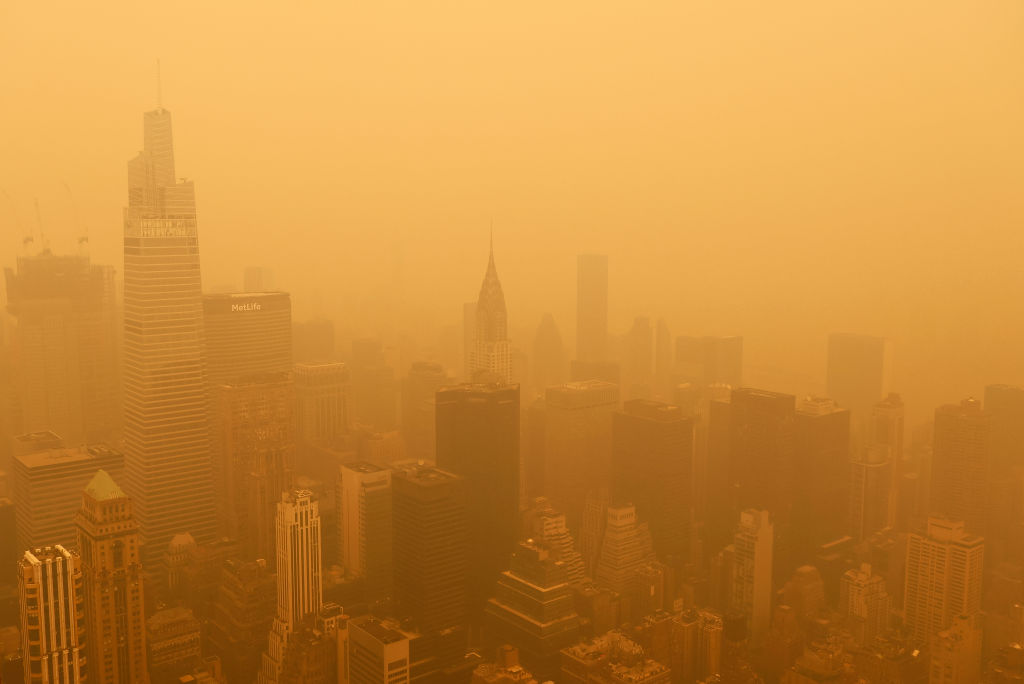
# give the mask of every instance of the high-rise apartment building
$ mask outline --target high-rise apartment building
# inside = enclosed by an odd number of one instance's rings
[[[281,677],[289,637],[304,618],[317,615],[323,605],[322,584],[321,523],[318,504],[311,491],[299,489],[284,493],[277,507],[276,527],[277,579],[277,610],[257,680],[261,684],[277,683]]]
[[[436,394],[439,389],[449,383],[447,374],[440,363],[422,361],[413,363],[403,384],[401,421],[407,456],[412,459],[433,463],[436,457],[436,425],[435,410]]]
[[[458,475],[427,465],[410,465],[397,469],[392,478],[394,569],[395,597],[400,614],[411,617],[415,628],[424,633],[437,632],[464,624],[467,614],[467,591],[470,547],[469,542],[468,494],[465,480]]]
[[[308,362],[295,364],[293,376],[296,396],[297,439],[303,444],[329,446],[351,431],[354,423],[350,374],[345,364],[338,362]]]
[[[510,383],[512,379],[512,352],[508,332],[507,310],[503,290],[496,271],[492,243],[487,268],[477,301],[475,316],[475,333],[473,337],[473,349],[470,359],[470,382],[485,382]]]
[[[984,535],[989,512],[991,441],[992,423],[991,416],[982,409],[981,402],[968,398],[958,405],[948,405],[938,408],[935,413],[933,449],[931,467],[931,511],[964,522],[966,531],[976,535]]]
[[[202,297],[208,382],[213,386],[233,382],[245,377],[270,373],[284,373],[292,370],[291,298],[287,292],[244,292],[224,294],[206,294]]]
[[[592,254],[580,254],[577,259],[577,315],[576,360],[588,363],[607,361],[608,347],[608,255]]]
[[[87,664],[86,647],[88,636],[85,632],[85,622],[81,564],[77,554],[59,545],[26,551],[18,564],[18,577],[22,658],[25,684],[80,684],[87,681]]]
[[[14,532],[20,550],[59,544],[72,549],[76,545],[75,514],[81,504],[81,493],[98,470],[102,469],[116,477],[122,477],[124,466],[124,454],[105,445],[98,445],[90,447],[57,448],[17,455],[13,460],[13,494],[16,526]]]
[[[393,575],[392,518],[392,470],[369,463],[360,461],[341,465],[337,489],[336,506],[339,535],[339,563],[349,576],[363,578],[366,584],[368,597],[380,599],[391,591]]]
[[[466,384],[441,389],[436,396],[437,467],[464,477],[467,485],[472,555],[470,573],[470,607],[473,612],[480,610],[498,573],[506,568],[518,537],[520,438],[520,418],[519,385]]]
[[[891,344],[883,338],[856,334],[836,333],[829,336],[827,354],[826,395],[851,412],[851,433],[855,447],[863,445],[870,435],[869,423],[873,406],[888,394],[891,371]]]
[[[692,519],[693,479],[693,422],[683,416],[680,407],[647,400],[632,400],[625,403],[622,411],[613,413],[611,487],[612,501],[633,503],[640,518],[649,522],[655,550],[662,557],[688,558],[691,543],[690,532]]]
[[[286,371],[238,378],[215,387],[214,397],[217,453],[215,472],[217,479],[217,504],[221,515],[224,534],[237,541],[243,557],[247,559],[263,558],[274,563],[276,538],[275,523],[276,507],[282,492],[288,490],[295,449],[295,423],[294,419],[295,389],[290,373]]]
[[[6,268],[8,310],[16,320],[12,336],[13,406],[12,427],[14,434],[53,430],[70,444],[91,443],[112,440],[118,436],[121,422],[118,352],[119,345],[113,267],[92,264],[86,255],[55,256],[48,249],[37,255],[17,258],[17,270]]]
[[[905,579],[904,621],[910,636],[921,644],[927,644],[931,637],[951,626],[955,617],[959,615],[973,616],[980,612],[985,544],[982,538],[968,533],[963,522],[933,517],[928,520],[926,530],[912,533],[908,537]]]
[[[528,540],[520,543],[512,558],[510,569],[502,572],[498,580],[495,596],[488,601],[486,608],[486,628],[490,641],[495,644],[511,643],[518,648],[525,666],[544,679],[552,678],[559,671],[559,652],[579,639],[580,620],[573,606],[573,597],[565,567],[547,547],[536,541]]]
[[[769,511],[749,509],[740,514],[739,526],[735,535],[732,574],[732,608],[743,612],[748,621],[750,638],[759,643],[769,631],[773,590],[773,563],[774,527]]]
[[[883,635],[888,626],[890,606],[890,598],[885,586],[885,578],[873,573],[870,565],[862,564],[860,568],[850,569],[840,578],[839,599],[839,612],[846,618],[848,628],[858,644],[864,646],[872,644],[877,636]]]
[[[545,493],[554,506],[565,513],[570,530],[576,531],[580,529],[584,505],[588,492],[608,488],[611,469],[612,437],[612,415],[619,405],[619,391],[617,386],[599,379],[569,383],[547,389],[545,404],[545,422],[544,471]]]
[[[124,215],[124,359],[126,490],[131,494],[142,537],[144,566],[152,567],[175,533],[189,532],[200,544],[213,540],[217,530],[211,469],[201,283],[194,183],[176,178],[170,112],[162,107],[144,114],[144,149],[128,164],[129,200]]]
[[[77,529],[85,605],[89,681],[98,683],[137,682],[143,684],[148,681],[143,569],[140,560],[141,547],[138,526],[133,514],[133,503],[105,470],[98,470],[84,490],[81,508],[75,518]]]

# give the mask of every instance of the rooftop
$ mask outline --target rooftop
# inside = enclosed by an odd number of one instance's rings
[[[100,501],[126,498],[124,491],[119,487],[105,470],[99,469],[85,488],[85,492],[95,500]]]

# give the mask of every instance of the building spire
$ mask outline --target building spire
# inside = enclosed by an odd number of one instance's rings
[[[157,110],[162,109],[162,79],[160,59],[158,57],[157,62]]]

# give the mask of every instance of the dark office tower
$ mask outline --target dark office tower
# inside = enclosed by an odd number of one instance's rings
[[[335,347],[335,333],[333,321],[322,318],[316,318],[307,321],[295,322],[292,327],[294,359],[298,362],[322,362],[335,360],[336,356]]]
[[[502,287],[497,275],[492,242],[486,273],[479,292],[474,318],[473,345],[469,363],[469,381],[474,382],[485,382],[510,383],[512,379],[512,354],[508,332],[508,319],[506,305]]]
[[[351,431],[354,423],[354,411],[352,405],[352,389],[349,371],[345,363],[335,362],[296,363],[293,374],[296,396],[297,441],[305,445],[330,446]]]
[[[76,540],[74,517],[81,503],[81,493],[98,469],[104,469],[119,478],[123,475],[125,455],[104,445],[69,449],[56,448],[15,456],[13,463],[13,496],[16,524],[15,533],[19,550],[59,544],[71,548]]]
[[[220,656],[228,682],[253,682],[260,662],[260,654],[266,649],[268,636],[274,618],[276,602],[276,578],[264,559],[245,563],[229,559],[222,567],[219,585],[208,630],[208,637],[211,650]]]
[[[393,474],[392,481],[395,598],[401,615],[410,617],[415,628],[422,633],[432,633],[463,625],[466,620],[466,589],[468,584],[469,524],[466,483],[463,478],[431,466],[413,465],[398,470]]]
[[[480,610],[498,573],[508,567],[508,561],[517,541],[519,499],[520,427],[519,386],[465,384],[442,389],[437,394],[436,405],[437,467],[465,477],[469,502],[471,558],[470,579],[470,609],[474,614]]]
[[[611,439],[612,413],[618,408],[619,394],[617,385],[595,380],[549,387],[546,394],[545,437],[545,491],[554,506],[565,513],[570,530],[574,532],[579,531],[587,492],[608,489],[611,464]]]
[[[93,636],[85,634],[85,622],[81,562],[79,555],[59,545],[26,551],[17,566],[20,604],[21,648],[25,684],[82,684],[93,679],[87,676],[87,668],[91,669],[86,656],[86,645]]]
[[[89,256],[56,256],[45,250],[38,255],[17,258],[17,270],[6,268],[8,310],[16,320],[12,335],[13,405],[12,428],[14,434],[53,430],[71,444],[112,440],[120,430],[119,375],[117,353],[119,342],[116,317],[114,275],[113,267],[90,264]]]
[[[748,388],[732,390],[729,406],[730,479],[737,491],[739,509],[758,508],[765,509],[777,517],[787,518],[794,499],[793,483],[796,475],[794,457],[795,435],[795,396]]]
[[[847,531],[850,476],[850,412],[839,407],[830,398],[808,397],[800,402],[795,413],[794,433],[795,451],[794,490],[795,494],[793,524],[807,544],[805,550],[809,552],[821,544],[844,535]]]
[[[248,266],[244,268],[243,286],[245,292],[253,293],[256,292],[270,292],[275,290],[275,281],[273,272],[270,268],[263,266]]]
[[[654,384],[655,396],[668,400],[672,397],[672,376],[674,364],[673,353],[673,344],[670,331],[664,319],[659,319],[656,324],[654,344]]]
[[[962,520],[968,534],[984,536],[989,510],[989,486],[992,419],[977,399],[966,399],[958,405],[946,405],[937,409],[935,414],[931,480],[931,510],[955,520]]]
[[[140,558],[139,530],[132,511],[132,502],[105,471],[99,469],[84,490],[81,508],[75,518],[81,560],[85,606],[89,681],[103,684],[121,682],[148,682],[147,669],[146,627],[144,616],[144,583]]]
[[[564,383],[568,378],[568,361],[560,332],[551,314],[545,313],[538,327],[534,341],[532,371],[532,384],[533,392],[538,396],[543,396],[544,390],[548,387]]]
[[[743,338],[735,336],[729,337],[697,337],[681,336],[676,338],[676,351],[675,360],[676,372],[681,382],[690,382],[702,386],[722,384],[738,389],[742,384]]]
[[[625,401],[622,411],[613,413],[612,438],[612,471],[611,484],[612,500],[616,502],[632,502],[636,507],[638,518],[649,521],[655,552],[662,558],[689,558],[692,514],[693,423],[683,416],[680,408],[663,403],[644,400]]]
[[[710,549],[718,549],[729,543],[735,526],[736,496],[732,483],[731,410],[731,390],[723,386],[713,396],[709,396],[707,404],[707,436],[706,461],[703,478],[698,480],[698,484],[705,489],[704,540]]]
[[[397,425],[398,400],[394,369],[386,364],[380,339],[362,339],[353,341],[353,352],[350,366],[352,382],[354,411],[357,422],[376,431],[392,431]]]
[[[577,263],[577,338],[576,357],[578,361],[589,363],[607,361],[608,351],[608,255],[580,254]]]
[[[291,310],[290,294],[281,292],[249,292],[232,294],[207,294],[203,296],[203,306],[208,382],[214,386],[256,374],[288,372],[292,369]]]
[[[653,394],[654,360],[654,335],[650,319],[645,317],[637,317],[623,340],[622,359],[623,399],[643,398],[648,400]]]
[[[486,608],[486,631],[492,644],[510,643],[518,648],[525,666],[543,680],[553,677],[558,673],[560,651],[576,642],[579,636],[580,620],[574,608],[572,592],[564,565],[556,559],[557,555],[541,543],[529,540],[520,543],[512,557],[511,568],[501,573],[497,585],[495,596],[488,600]]]
[[[826,394],[842,407],[851,410],[851,434],[855,446],[862,446],[870,434],[868,423],[874,405],[888,394],[891,359],[891,346],[888,341],[882,338],[853,334],[837,333],[829,336],[826,387]]]
[[[265,558],[273,565],[275,558],[275,523],[276,507],[282,492],[289,488],[295,449],[295,391],[290,372],[276,372],[242,378],[214,387],[218,453],[215,471],[217,478],[217,505],[221,515],[224,534],[238,542],[243,559]]]
[[[188,531],[201,543],[211,541],[217,531],[211,470],[201,282],[194,188],[192,181],[176,181],[174,163],[170,112],[161,108],[144,114],[145,147],[129,164],[129,203],[124,213],[124,358],[126,487],[131,494],[142,535],[144,566],[151,568],[174,534]]]
[[[888,452],[882,447],[870,447],[862,450],[860,454],[850,461],[849,520],[849,535],[858,542],[889,526],[889,505],[891,497],[892,478],[891,474],[892,464],[888,459]]]
[[[435,459],[436,446],[435,425],[435,410],[436,392],[450,382],[444,369],[439,363],[423,361],[413,363],[403,385],[401,421],[407,456],[412,459],[433,463]]]
[[[393,579],[392,508],[391,470],[366,462],[359,461],[341,465],[335,500],[339,541],[339,563],[349,577],[364,579],[367,597],[371,600],[380,600],[390,594]]]
[[[546,493],[545,478],[545,450],[546,402],[543,397],[538,397],[527,406],[523,414],[523,435],[521,480],[523,492],[527,503],[536,497],[542,496]]]

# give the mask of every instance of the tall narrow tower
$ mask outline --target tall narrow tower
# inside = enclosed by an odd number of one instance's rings
[[[144,150],[129,163],[129,202],[124,214],[124,363],[126,485],[134,503],[142,537],[144,566],[156,568],[155,559],[175,534],[188,532],[200,543],[211,541],[215,534],[203,338],[203,310],[194,189],[192,181],[175,181],[170,112],[160,107],[144,114]]]
[[[86,681],[85,636],[83,632],[82,577],[80,556],[59,545],[25,552],[18,564],[22,648],[24,669],[24,681],[28,684],[77,684]]]
[[[132,513],[132,502],[104,470],[98,470],[83,493],[83,504],[76,516],[79,549],[81,554],[86,618],[89,681],[100,684],[126,682],[143,683],[148,681],[146,639],[143,603],[143,576],[139,556],[139,537],[138,526]]]
[[[508,336],[507,313],[504,295],[496,270],[492,241],[487,269],[480,291],[476,307],[474,345],[470,361],[470,382],[495,382],[507,384],[511,381],[511,348]]]

